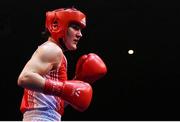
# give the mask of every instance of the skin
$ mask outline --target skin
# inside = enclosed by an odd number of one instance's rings
[[[43,75],[47,74],[50,70],[55,69],[56,69],[61,62],[63,57],[63,52],[58,43],[59,42],[54,41],[53,38],[49,37],[47,41],[38,47],[36,51],[34,53],[31,58],[24,67],[18,78],[18,85],[24,88],[40,92],[43,92],[43,89],[45,84],[45,80],[43,77]],[[76,25],[73,25],[69,27],[68,28],[66,35],[64,39],[64,42],[68,50],[76,50],[78,42],[82,36],[81,30],[80,26]]]
[[[76,50],[77,48],[78,41],[79,41],[82,36],[81,30],[80,26],[76,24],[72,24],[69,28],[67,32],[67,37],[66,35],[64,40],[67,40],[63,42],[65,43],[65,44],[69,51],[70,50]]]

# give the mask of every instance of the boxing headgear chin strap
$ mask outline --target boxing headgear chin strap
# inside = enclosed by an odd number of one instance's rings
[[[50,33],[52,38],[56,41],[57,41],[61,38],[65,38],[69,24],[73,22],[78,23],[81,27],[82,28],[86,27],[86,18],[85,14],[84,14],[80,11],[74,8],[60,8],[62,9],[58,9],[53,11],[48,11],[46,14],[46,25],[45,25],[48,30]]]

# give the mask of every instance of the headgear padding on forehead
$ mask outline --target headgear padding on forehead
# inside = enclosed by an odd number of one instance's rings
[[[74,22],[79,24],[82,27],[80,28],[84,28],[86,25],[86,18],[85,14],[84,14],[80,11],[74,8],[70,8],[64,9],[66,8],[60,8],[62,9],[53,10],[55,11],[50,11],[46,12],[46,27],[49,31],[51,33],[51,37],[56,41],[60,38],[64,38],[66,35],[67,30],[70,23]]]

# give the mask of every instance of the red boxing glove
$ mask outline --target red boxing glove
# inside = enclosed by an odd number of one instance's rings
[[[101,58],[96,54],[92,53],[87,54],[89,55],[84,55],[80,57],[76,65],[76,67],[75,78],[73,79],[81,80],[87,82],[91,84],[95,81],[99,79],[104,76],[107,72],[107,69],[105,64]]]
[[[50,80],[46,80],[45,85],[43,90],[45,94],[55,95],[60,97],[68,102],[71,106],[77,110],[82,112],[86,110],[90,104],[92,97],[92,88],[89,84],[82,81],[76,80],[60,82],[55,82]]]

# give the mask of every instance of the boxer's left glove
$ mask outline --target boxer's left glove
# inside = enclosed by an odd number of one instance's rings
[[[97,54],[93,53],[89,53],[89,54],[81,56],[78,60],[76,66],[75,76],[74,79],[81,80],[87,82],[91,84],[95,82],[97,80],[103,77],[107,72],[107,68],[104,62],[103,61]]]

